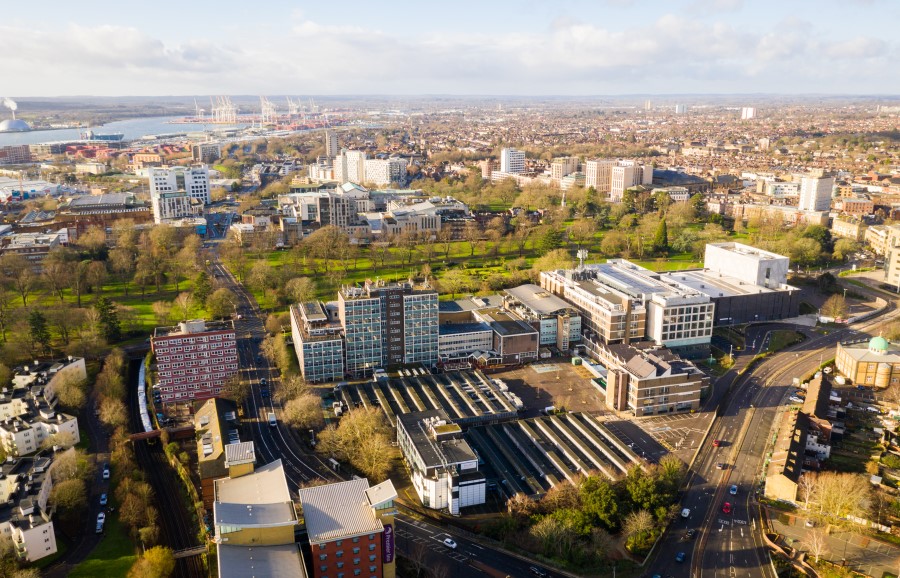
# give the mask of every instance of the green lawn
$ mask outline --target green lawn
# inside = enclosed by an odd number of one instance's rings
[[[80,564],[69,574],[69,578],[93,578],[99,576],[103,576],[107,578],[118,577],[126,577],[129,570],[137,558],[136,549],[119,521],[118,516],[114,515],[109,518],[105,529],[105,533],[101,541],[88,558]]]
[[[771,352],[775,352],[803,340],[804,336],[796,331],[790,330],[776,330],[771,333],[767,350]]]

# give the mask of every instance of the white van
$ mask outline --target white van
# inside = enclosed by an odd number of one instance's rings
[[[874,406],[867,406],[866,409],[868,411],[877,414],[881,414],[881,410]]]

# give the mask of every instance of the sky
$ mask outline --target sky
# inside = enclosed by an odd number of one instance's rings
[[[41,2],[17,2],[4,9],[0,29],[0,94],[12,96],[267,95],[527,95],[712,94],[900,94],[900,42],[892,29],[900,20],[900,0],[581,0],[325,1],[247,0],[123,2],[119,0],[45,0]]]

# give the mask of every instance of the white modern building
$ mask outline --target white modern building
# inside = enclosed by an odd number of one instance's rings
[[[56,553],[57,549],[53,523],[48,510],[48,502],[53,484],[50,471],[51,457],[9,459],[0,465],[0,536],[10,539],[17,559],[23,562],[32,562]]]
[[[478,457],[462,436],[462,431],[459,425],[452,422],[441,409],[397,415],[397,441],[410,472],[413,486],[423,506],[434,509],[448,509],[452,515],[458,515],[461,508],[485,503],[486,481],[483,473],[478,470]]]
[[[552,160],[550,167],[551,175],[551,179],[559,183],[564,177],[578,171],[579,161],[578,157],[560,157]]]
[[[611,170],[611,179],[609,197],[611,202],[620,202],[623,197],[624,191],[632,187],[640,185],[645,185],[650,186],[653,182],[653,169],[651,165],[642,165],[632,160],[619,160]]]
[[[790,265],[788,257],[777,254],[739,243],[731,242],[711,243],[706,245],[704,261],[704,267],[713,272],[735,278],[746,283],[766,288],[774,288],[786,284]]]
[[[407,176],[407,160],[397,157],[392,157],[388,159],[371,159],[365,160],[365,182],[372,183],[381,186],[391,185],[392,183],[405,184]]]
[[[741,120],[750,120],[756,118],[756,109],[753,107],[742,107],[741,112]]]
[[[834,188],[834,177],[823,173],[819,176],[805,176],[801,179],[800,190],[799,209],[807,211],[827,211],[830,209],[832,196]]]
[[[209,173],[207,165],[196,165],[189,167],[154,167],[149,169],[149,181],[151,198],[159,194],[184,191],[192,198],[199,200],[204,205],[210,203]]]
[[[349,150],[343,149],[340,154],[336,156],[333,164],[334,178],[338,183],[349,183],[361,184],[365,182],[366,177],[365,166],[367,155],[364,151]]]
[[[181,219],[201,216],[203,207],[201,202],[182,190],[175,192],[168,192],[156,194],[151,196],[151,202],[154,218],[154,222],[158,224]]]
[[[510,174],[519,174],[524,172],[525,168],[525,155],[524,151],[520,151],[513,148],[504,148],[501,150],[500,163],[500,172]]]
[[[611,187],[612,169],[616,164],[616,160],[600,159],[586,160],[584,169],[585,177],[585,187],[593,187],[599,193],[609,193]]]

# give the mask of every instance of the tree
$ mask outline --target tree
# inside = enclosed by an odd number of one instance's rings
[[[62,512],[63,519],[71,520],[77,520],[86,512],[88,504],[86,487],[84,481],[78,478],[71,478],[55,484],[51,491],[51,500]]]
[[[361,408],[352,410],[340,419],[339,426],[329,425],[320,435],[317,450],[323,454],[336,456],[342,461],[347,461],[357,470],[370,479],[384,479],[390,469],[390,463],[392,451],[390,430],[380,410],[373,408]]]
[[[552,251],[561,247],[563,239],[561,230],[551,225],[546,227],[539,241],[539,247],[542,253],[546,253]]]
[[[613,230],[605,233],[601,241],[600,248],[604,255],[615,257],[620,256],[626,249],[628,245],[628,237],[624,232]]]
[[[483,232],[480,224],[476,221],[469,221],[465,226],[463,234],[470,247],[470,257],[474,256],[476,243],[482,238]]]
[[[100,326],[101,335],[110,343],[119,341],[122,337],[120,324],[117,313],[115,304],[105,297],[99,297],[94,305],[94,309],[98,312],[99,317],[98,321]]]
[[[242,380],[237,373],[226,380],[223,385],[221,396],[235,402],[239,405],[243,404],[249,396],[251,392],[251,385],[249,381]]]
[[[647,533],[654,528],[655,524],[653,516],[645,510],[641,510],[629,513],[625,519],[623,525],[623,533],[626,538],[630,538],[636,536]]]
[[[304,393],[299,396],[287,402],[284,407],[284,419],[290,425],[299,429],[318,429],[322,427],[324,421],[321,397],[313,393]]]
[[[813,265],[818,262],[821,257],[822,248],[818,241],[812,238],[801,238],[795,240],[789,244],[787,253],[791,260],[799,266],[803,266],[807,267]]]
[[[212,293],[206,301],[206,308],[207,312],[212,319],[220,319],[225,318],[235,313],[235,309],[236,297],[232,291],[226,288],[219,288]]]
[[[820,558],[828,553],[828,535],[822,528],[815,527],[807,529],[807,533],[802,543],[808,548],[810,554],[815,558],[815,562],[818,563]]]
[[[73,251],[67,248],[55,248],[49,252],[42,263],[43,278],[47,288],[59,299],[61,304],[64,300],[64,290],[70,285],[71,268],[71,264],[75,255]]]
[[[577,245],[579,249],[585,246],[589,247],[593,244],[596,231],[596,221],[593,219],[582,218],[577,220],[568,230],[569,238]]]
[[[76,242],[77,246],[86,253],[85,257],[89,259],[105,259],[107,250],[105,228],[97,226],[91,226],[86,232],[78,236]]]
[[[172,308],[172,304],[165,301],[155,301],[151,307],[154,314],[157,325],[162,326],[166,325],[171,321]]]
[[[602,525],[606,530],[613,531],[618,525],[619,517],[617,496],[614,490],[607,480],[597,476],[588,476],[582,483],[579,489],[581,496],[581,502],[583,511],[594,520],[596,525]]]
[[[195,277],[193,288],[193,296],[196,301],[201,304],[205,302],[213,290],[209,275],[206,271],[202,271]]]
[[[66,374],[57,379],[54,383],[54,387],[53,391],[55,396],[64,407],[76,413],[83,407],[86,401],[86,381],[72,374]]]
[[[836,240],[832,255],[835,260],[844,260],[850,255],[858,251],[859,249],[859,244],[851,239],[843,238]]]
[[[19,254],[13,253],[8,253],[0,257],[0,269],[6,282],[21,298],[23,307],[27,307],[27,303],[28,297],[33,289],[35,289],[38,283],[38,278],[34,271],[32,264]]]
[[[820,312],[822,316],[829,317],[836,319],[843,319],[847,317],[848,307],[845,299],[842,295],[836,294],[828,298],[822,306]]]
[[[285,292],[292,302],[299,303],[310,301],[315,298],[316,290],[315,282],[307,277],[296,277],[289,280],[285,285]]]
[[[88,265],[86,273],[86,277],[87,285],[92,288],[96,293],[100,293],[108,277],[108,273],[106,263],[102,261],[91,261]]]
[[[264,260],[260,260],[255,262],[251,268],[247,281],[252,288],[257,290],[266,295],[268,292],[276,287],[278,279],[277,273],[270,263]]]
[[[107,398],[103,398],[100,404],[100,412],[99,417],[102,422],[108,426],[114,428],[127,426],[127,409],[123,401],[119,399]]]
[[[572,268],[574,264],[574,260],[566,249],[555,249],[536,259],[533,265],[533,270],[537,272]]]
[[[50,346],[51,338],[47,320],[43,313],[37,310],[32,310],[28,317],[29,333],[33,351],[39,344],[43,353],[47,354],[50,350]]]
[[[668,238],[668,230],[666,220],[664,217],[660,221],[653,238],[652,249],[654,253],[662,255],[667,254],[669,249]]]
[[[816,475],[812,501],[818,514],[834,523],[838,523],[850,516],[862,517],[868,511],[870,487],[867,477],[853,473],[822,472]]]
[[[174,573],[176,563],[173,552],[170,548],[163,546],[155,546],[146,550],[142,556],[137,560],[128,573],[128,578],[168,578]]]
[[[457,293],[469,290],[474,284],[474,280],[471,275],[461,269],[451,269],[444,274],[440,279],[440,285],[444,293],[450,292],[454,300]]]
[[[177,313],[179,321],[185,321],[190,319],[192,310],[194,309],[194,299],[192,294],[188,292],[181,292],[176,298],[173,303],[173,310]]]
[[[320,258],[327,273],[336,255],[341,254],[341,245],[349,243],[349,237],[337,227],[333,225],[327,225],[318,229],[303,241],[309,248],[311,254],[315,257]]]

